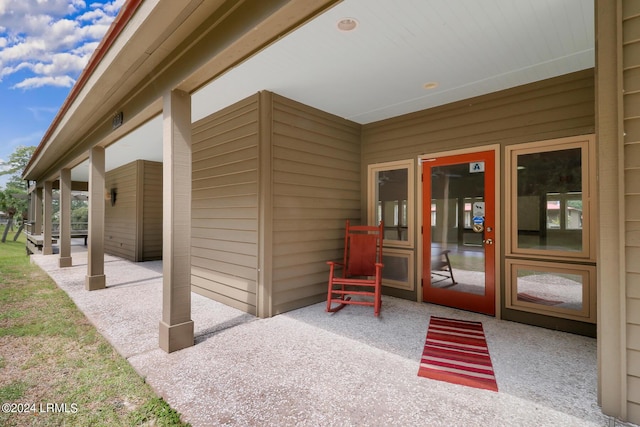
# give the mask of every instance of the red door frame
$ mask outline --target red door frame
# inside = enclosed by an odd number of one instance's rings
[[[422,265],[423,301],[495,316],[496,310],[495,256],[496,246],[496,222],[495,174],[496,151],[491,150],[454,155],[448,155],[427,160],[422,162],[422,188],[423,260]],[[485,236],[484,244],[485,256],[485,295],[477,295],[441,288],[434,288],[430,287],[431,272],[431,168],[435,166],[445,166],[473,162],[484,162],[485,168],[484,174],[485,182]]]

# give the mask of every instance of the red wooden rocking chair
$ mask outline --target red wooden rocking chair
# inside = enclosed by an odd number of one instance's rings
[[[344,250],[344,258],[342,263],[331,261],[326,262],[330,267],[330,273],[328,285],[327,312],[335,312],[343,308],[348,304],[374,306],[374,316],[379,316],[381,304],[381,296],[382,256],[383,225],[382,221],[378,226],[351,226],[348,219],[346,223]],[[350,296],[361,296],[372,297],[372,300],[352,300]],[[336,269],[342,267],[342,276],[336,276]],[[333,303],[339,304],[332,308]]]

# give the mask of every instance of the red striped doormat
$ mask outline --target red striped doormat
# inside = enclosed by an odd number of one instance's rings
[[[491,361],[483,330],[482,323],[435,317],[431,316],[424,349],[418,375],[424,377],[489,390],[498,391],[497,385]]]

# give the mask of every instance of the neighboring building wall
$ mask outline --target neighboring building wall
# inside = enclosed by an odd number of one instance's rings
[[[162,259],[162,163],[139,160],[110,171],[106,173],[105,181],[106,193],[109,197],[112,189],[116,189],[116,200],[113,206],[110,200],[106,200],[105,217],[105,253],[121,257],[136,262]]]
[[[637,2],[624,2],[623,40],[624,132],[624,182],[625,216],[626,288],[627,336],[626,341],[628,420],[640,424],[640,262],[640,191],[640,7]]]
[[[104,247],[105,253],[124,258],[135,262],[137,255],[137,230],[136,221],[138,217],[137,208],[137,195],[138,191],[137,182],[138,177],[136,162],[132,162],[106,173],[105,180],[106,194],[110,196],[111,188],[116,192],[115,204],[111,204],[110,200],[105,201],[105,226]]]
[[[258,219],[258,111],[257,96],[253,96],[193,124],[192,149],[193,176],[192,189],[192,291],[252,314],[256,314]]]
[[[422,154],[493,144],[507,145],[577,135],[594,133],[594,69],[570,74],[406,115],[365,125],[362,138],[363,162],[362,174],[363,178],[362,194],[367,194],[365,177],[368,165],[383,162],[416,158]],[[421,287],[416,286],[417,291],[411,292],[385,287],[385,293],[415,300]],[[366,198],[363,198],[362,211],[367,213]],[[421,212],[421,206],[416,206],[416,218]],[[416,274],[416,281],[420,281],[420,274]],[[418,200],[416,193],[413,200]]]
[[[273,239],[272,301],[274,314],[326,300],[328,273],[327,260],[340,259],[343,254],[345,219],[360,222],[361,187],[360,178],[360,125],[274,94],[273,99],[272,147]]]
[[[163,231],[162,217],[163,211],[163,174],[162,163],[158,162],[144,161],[138,161],[139,169],[139,176],[141,176],[142,188],[142,196],[140,201],[142,209],[142,235],[140,241],[143,243],[139,245],[139,257],[140,261],[158,260],[162,259]]]

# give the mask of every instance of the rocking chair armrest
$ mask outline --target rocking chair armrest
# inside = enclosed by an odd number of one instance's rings
[[[344,263],[342,262],[330,261],[326,261],[326,264],[334,266],[344,266]]]

